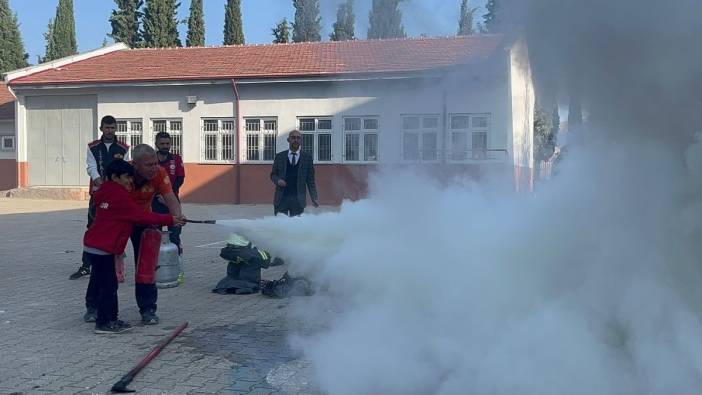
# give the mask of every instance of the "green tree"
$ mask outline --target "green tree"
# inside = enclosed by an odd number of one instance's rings
[[[75,22],[73,10],[73,0],[59,0],[54,18],[49,24],[45,38],[47,43],[45,55],[41,61],[45,62],[76,54],[77,52],[77,47],[75,31]]]
[[[399,9],[399,3],[404,0],[373,0],[371,9],[369,13],[369,18],[368,39],[399,38],[406,37],[402,20],[402,15]]]
[[[462,0],[461,4],[459,20],[459,24],[458,35],[461,36],[470,35],[474,34],[474,14],[477,8],[470,8],[468,5],[468,0]]]
[[[552,157],[555,149],[556,141],[556,133],[557,129],[554,127],[552,114],[550,115],[545,111],[537,109],[534,114],[534,159],[537,161],[545,161]],[[556,110],[556,116],[558,116]]]
[[[152,48],[157,47],[179,47],[182,45],[178,35],[178,31],[177,8],[181,5],[175,0],[146,0],[143,23],[143,38],[144,46]]]
[[[25,51],[23,41],[20,34],[18,21],[16,15],[12,13],[7,0],[0,0],[0,73],[25,67],[28,65],[28,55]]]
[[[276,27],[272,29],[272,33],[274,37],[273,43],[288,43],[290,40],[290,26],[286,18],[284,18],[279,22],[277,23]]]
[[[348,0],[345,2],[340,4],[337,11],[337,20],[333,25],[333,31],[330,35],[330,39],[333,41],[355,40],[355,15],[353,9],[353,0]]]
[[[312,42],[321,41],[321,36],[320,32],[321,28],[321,21],[319,5],[319,0],[293,0],[293,5],[295,9],[295,20],[293,24],[293,31],[292,38],[293,42]]]
[[[140,10],[143,5],[143,0],[114,0],[118,8],[113,10],[109,19],[112,29],[112,33],[108,35],[116,42],[122,42],[133,48],[141,46],[142,42],[142,36],[140,30],[140,19],[143,15]]]
[[[498,14],[499,4],[498,0],[488,0],[485,7],[486,7],[487,13],[483,15],[483,19],[484,31],[488,33],[493,33],[497,31],[497,26],[499,22]]]
[[[202,0],[192,0],[190,7],[190,14],[188,20],[188,28],[186,42],[186,46],[190,47],[193,46],[205,46],[205,28],[204,21],[203,4]]]
[[[243,27],[241,9],[240,0],[227,0],[225,7],[224,43],[226,45],[244,44],[245,42],[243,31]]]

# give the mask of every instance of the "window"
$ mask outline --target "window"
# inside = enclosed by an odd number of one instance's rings
[[[130,155],[133,148],[143,142],[143,125],[142,120],[138,119],[132,120],[117,120],[117,127],[115,135],[117,140],[130,146]]]
[[[155,135],[160,132],[168,132],[171,137],[171,153],[183,156],[182,155],[182,120],[177,120],[152,120],[152,128],[154,140],[155,142]]]
[[[484,159],[488,159],[488,142],[490,114],[463,114],[459,115],[452,115],[450,123],[451,131],[451,160],[465,160],[472,159],[477,160]]]
[[[344,157],[345,161],[363,162],[377,162],[379,149],[378,144],[378,138],[379,122],[377,117],[348,117],[344,119]]]
[[[246,144],[246,159],[249,161],[273,161],[275,157],[276,151],[277,119],[273,118],[245,118]]]
[[[5,151],[14,151],[15,149],[15,137],[13,136],[0,136],[0,150]]]
[[[302,138],[301,148],[303,152],[309,153],[313,157],[315,161],[323,162],[332,160],[332,120],[328,118],[299,118],[298,122]]]
[[[438,160],[439,115],[408,115],[402,117],[403,132],[402,155],[404,160],[409,161],[434,161]]]
[[[230,118],[225,119],[204,119],[202,125],[202,145],[201,160],[209,162],[226,162],[233,161],[235,157],[234,132],[235,132],[235,120]]]

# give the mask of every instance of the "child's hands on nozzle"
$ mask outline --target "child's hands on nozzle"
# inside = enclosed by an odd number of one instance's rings
[[[174,226],[184,226],[186,223],[187,218],[183,215],[179,215],[181,216],[173,216],[173,222]]]

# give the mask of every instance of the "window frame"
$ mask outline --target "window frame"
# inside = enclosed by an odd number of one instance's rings
[[[237,127],[236,123],[237,119],[234,117],[203,117],[200,121],[200,140],[201,144],[200,155],[200,163],[229,164],[236,163],[237,153],[236,131]],[[214,135],[216,140],[215,145],[216,159],[207,159],[207,136]],[[231,143],[231,159],[223,159],[224,144],[225,136],[229,136]],[[217,130],[213,131],[209,131],[205,130],[205,125],[210,121],[217,121]],[[232,128],[228,130],[223,128],[226,122],[232,122]]]
[[[441,159],[441,114],[425,113],[427,114],[401,114],[402,129],[400,142],[401,158],[402,162],[415,163],[438,163]],[[415,159],[407,158],[405,148],[406,139],[408,134],[416,135],[417,139],[417,156]],[[425,136],[435,134],[435,147],[434,158],[429,159],[425,159]],[[418,118],[418,124],[416,129],[410,129],[406,128],[406,120],[412,118]],[[430,128],[426,127],[424,121],[431,118],[435,118],[437,122],[435,128]]]
[[[13,152],[17,150],[16,141],[16,139],[14,135],[0,135],[0,151],[11,152]],[[11,141],[11,147],[9,148],[5,147],[5,142],[7,141]]]
[[[334,120],[333,116],[299,116],[297,119],[297,128],[300,132],[302,136],[302,140],[304,141],[305,135],[313,135],[312,153],[314,162],[322,164],[329,163],[333,163],[334,159]],[[320,141],[320,135],[329,135],[329,159],[323,160],[319,159]],[[302,130],[302,120],[314,120],[314,130]],[[329,121],[331,125],[330,129],[319,129],[319,121]]]
[[[491,128],[492,124],[491,113],[453,113],[449,115],[448,125],[447,160],[453,162],[466,162],[483,161],[491,159],[488,153],[491,145]],[[454,133],[463,133],[465,137],[465,142],[466,148],[465,157],[460,157],[456,158],[454,154]],[[453,121],[455,117],[468,117],[468,128],[454,128]],[[475,148],[474,145],[475,138],[477,134],[485,134],[485,148]],[[486,126],[474,126],[474,118],[486,118]]]
[[[277,143],[278,131],[280,127],[278,117],[274,116],[247,116],[242,118],[243,120],[243,132],[241,138],[244,141],[240,141],[243,148],[242,163],[263,164],[273,163],[277,150]],[[257,151],[260,159],[249,159],[249,143],[248,138],[252,135],[258,136],[257,141],[258,146]],[[271,159],[265,159],[266,137],[269,137],[273,135],[273,150]],[[259,120],[259,130],[252,132],[248,130],[248,120]],[[275,121],[275,130],[265,130],[265,122]]]
[[[350,115],[342,117],[341,123],[342,133],[342,162],[350,164],[378,164],[380,161],[380,137],[381,127],[379,115]],[[348,135],[358,135],[358,160],[347,159]],[[367,149],[366,146],[367,142],[365,137],[375,135],[375,159],[365,159]],[[352,119],[360,119],[359,129],[347,129],[346,121]],[[376,129],[366,128],[366,120],[376,121]]]
[[[117,118],[117,128],[115,132],[115,137],[120,141],[129,145],[129,153],[131,157],[133,148],[137,145],[142,143],[146,143],[144,137],[144,123],[142,118]],[[136,131],[131,127],[136,123],[141,124],[141,130]],[[119,126],[121,123],[125,123],[126,132],[119,131]],[[138,135],[140,142],[135,144],[131,138]]]
[[[165,121],[166,123],[166,130],[171,136],[171,153],[176,154],[183,157],[185,147],[183,143],[184,139],[184,126],[183,119],[175,117],[173,118],[167,118],[150,118],[151,138],[151,144],[155,147],[155,137],[158,133],[155,127],[155,123]],[[180,123],[180,130],[172,130],[172,123]]]

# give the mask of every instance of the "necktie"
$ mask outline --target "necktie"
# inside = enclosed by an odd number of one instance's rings
[[[296,163],[296,154],[297,153],[293,152],[290,154],[292,155],[291,160],[291,164],[294,166]]]

